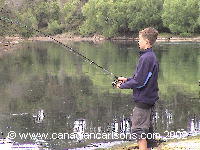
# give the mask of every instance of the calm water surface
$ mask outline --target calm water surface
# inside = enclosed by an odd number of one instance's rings
[[[28,149],[32,150],[41,149],[52,149],[61,150],[71,148],[83,147],[87,145],[95,147],[93,143],[105,143],[112,140],[105,137],[102,139],[87,139],[82,137],[83,133],[130,133],[130,117],[134,104],[131,99],[132,95],[132,90],[125,90],[113,89],[111,85],[112,77],[105,74],[99,69],[58,45],[51,42],[30,42],[24,43],[21,49],[13,53],[0,58],[0,127],[1,135],[0,148],[7,150],[11,147],[14,149]],[[160,98],[156,107],[156,132],[163,136],[168,136],[169,132],[173,134],[179,131],[186,133],[194,133],[194,131],[200,131],[200,86],[197,84],[200,79],[200,43],[168,43],[165,42],[156,44],[154,50],[160,63],[159,86],[159,92]],[[136,66],[138,59],[138,51],[137,44],[133,42],[106,42],[98,44],[87,42],[69,43],[69,45],[77,50],[100,65],[109,70],[118,76],[122,75],[127,77],[131,76]],[[115,136],[114,141],[123,141]],[[6,136],[12,132],[10,139]],[[72,135],[78,135],[77,137]]]

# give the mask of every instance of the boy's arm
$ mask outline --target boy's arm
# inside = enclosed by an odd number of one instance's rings
[[[152,67],[149,61],[146,59],[141,58],[139,62],[137,72],[136,70],[135,76],[131,77],[133,78],[128,78],[126,82],[121,84],[120,88],[123,89],[132,89],[141,88],[145,86],[150,78],[152,74],[153,73],[148,70],[151,70]]]

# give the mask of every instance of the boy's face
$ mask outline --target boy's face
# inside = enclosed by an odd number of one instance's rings
[[[149,47],[149,41],[141,36],[140,34],[139,37],[139,42],[138,40],[139,48],[142,49],[147,49],[145,48]]]

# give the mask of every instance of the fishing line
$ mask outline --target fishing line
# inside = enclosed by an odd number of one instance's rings
[[[42,32],[34,28],[29,26],[28,28],[28,26],[21,23],[17,20],[13,20],[7,17],[5,17],[1,16],[0,19],[2,21],[9,23],[18,25],[24,28],[27,28],[29,31],[30,29],[39,33],[51,39],[56,43],[66,48],[71,52],[72,52],[76,55],[82,57],[85,61],[90,63],[91,64],[92,64],[101,69],[101,70],[109,75],[113,76],[116,80],[117,79],[119,78],[114,74],[106,69],[99,65],[95,62],[85,56],[77,51],[77,50],[74,49],[61,42],[50,36],[49,35]],[[6,13],[10,13],[7,11],[6,11],[2,8],[1,8],[0,12]]]

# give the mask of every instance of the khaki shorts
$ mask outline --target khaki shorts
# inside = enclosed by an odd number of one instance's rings
[[[135,136],[137,140],[142,139],[147,139],[148,147],[148,148],[151,147],[150,141],[154,140],[153,138],[152,140],[153,134],[153,123],[154,111],[154,107],[147,109],[136,107],[133,109],[133,113],[130,119],[131,119],[131,124],[132,122],[131,128],[131,132],[134,133]]]

